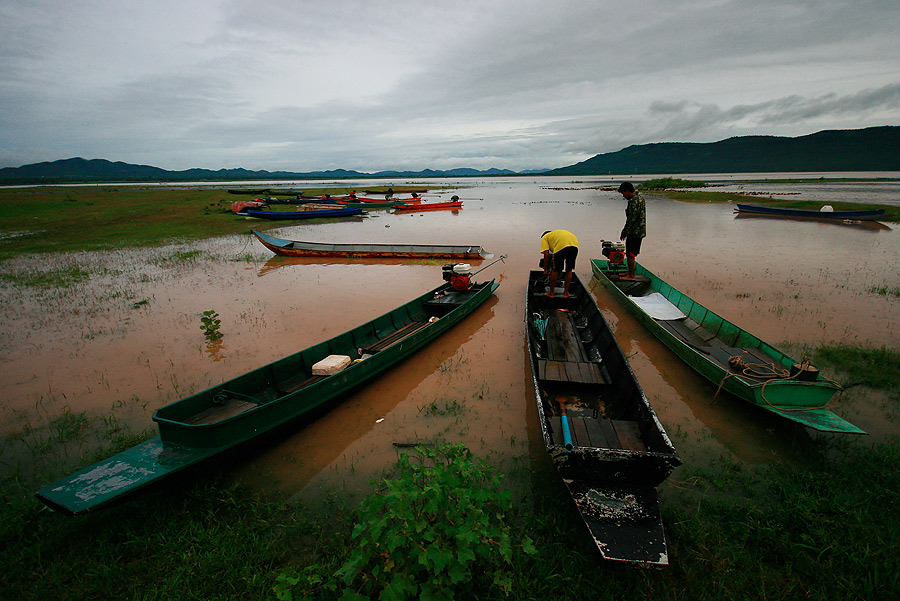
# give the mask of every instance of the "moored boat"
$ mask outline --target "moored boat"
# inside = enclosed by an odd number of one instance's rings
[[[885,209],[849,211],[838,211],[823,209],[817,211],[813,210],[742,204],[738,203],[736,212],[775,216],[803,217],[819,219],[856,220],[864,221],[877,219],[885,214]]]
[[[607,559],[664,565],[669,562],[655,488],[681,463],[673,445],[642,390],[623,353],[590,293],[575,275],[572,280],[569,299],[545,297],[548,284],[542,271],[532,271],[529,276],[526,297],[526,333],[541,431],[547,451],[570,493],[601,554]]]
[[[395,211],[403,212],[422,211],[449,209],[457,209],[462,207],[462,201],[449,201],[445,202],[434,202],[408,203],[403,203],[395,207]]]
[[[403,202],[394,200],[388,201],[362,201],[358,199],[339,199],[336,204],[343,206],[367,209],[393,208],[403,204]]]
[[[296,241],[280,239],[251,229],[252,234],[267,248],[276,254],[284,256],[383,258],[440,259],[456,259],[475,260],[491,258],[495,255],[485,251],[482,247],[475,245],[430,245],[408,244],[327,243]]]
[[[381,316],[328,340],[158,409],[152,414],[159,431],[158,436],[38,490],[37,497],[51,508],[72,514],[79,514],[102,508],[132,493],[273,431],[312,411],[340,402],[341,395],[388,370],[461,321],[489,298],[499,285],[492,280],[460,290],[446,283]]]
[[[635,266],[636,281],[621,281],[619,264],[596,258],[592,263],[593,274],[635,317],[680,358],[704,377],[730,393],[761,408],[813,429],[825,432],[865,434],[862,430],[834,413],[827,408],[841,388],[839,384],[825,378],[807,361],[798,361],[708,309],[639,264]]]
[[[360,215],[366,213],[358,207],[344,207],[336,204],[316,203],[307,203],[302,205],[298,205],[298,209],[290,211],[269,211],[260,209],[248,208],[236,214],[240,216],[272,220],[283,220],[337,217]]]

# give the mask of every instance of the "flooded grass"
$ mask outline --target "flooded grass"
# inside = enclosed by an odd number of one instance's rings
[[[175,230],[151,221],[135,238],[156,246],[131,249],[108,219],[113,197],[93,189],[51,195],[60,206],[97,210],[99,234],[81,234],[87,221],[67,223],[75,237],[45,234],[22,212],[8,232],[36,232],[35,245],[15,246],[32,235],[5,235],[0,242],[0,290],[7,301],[0,310],[5,399],[0,446],[2,561],[13,568],[0,587],[0,598],[272,598],[278,574],[309,575],[309,565],[333,575],[347,561],[358,500],[373,491],[366,483],[396,459],[394,442],[463,443],[503,473],[516,501],[506,519],[535,541],[537,556],[515,555],[509,598],[826,598],[898,598],[889,549],[898,532],[889,487],[897,488],[897,380],[871,378],[872,370],[896,374],[895,297],[869,289],[895,287],[896,232],[855,230],[828,225],[737,222],[726,208],[648,199],[651,236],[645,245],[646,264],[701,301],[773,343],[794,337],[827,375],[852,386],[839,401],[839,410],[861,415],[869,437],[842,441],[788,428],[735,399],[713,398],[716,389],[684,366],[609,299],[595,293],[654,408],[686,461],[660,492],[673,565],[660,572],[603,564],[555,473],[540,473],[533,438],[531,377],[522,343],[522,275],[537,264],[536,236],[555,219],[582,232],[585,258],[599,255],[591,235],[621,224],[622,204],[616,194],[591,190],[551,191],[535,188],[485,188],[483,201],[453,215],[392,216],[349,222],[282,226],[292,239],[476,243],[511,258],[488,273],[502,281],[495,300],[391,374],[360,390],[313,424],[243,462],[96,514],[70,520],[39,507],[32,490],[152,434],[151,410],[339,333],[437,285],[443,261],[402,264],[276,261],[245,234],[250,223],[218,211],[214,192],[174,191],[166,202],[190,207],[180,218],[186,242],[165,243]],[[213,310],[226,337],[208,342],[200,318]],[[869,486],[851,478],[891,471]],[[499,591],[478,591],[479,598],[504,598]],[[319,598],[338,598],[340,592],[318,591]]]

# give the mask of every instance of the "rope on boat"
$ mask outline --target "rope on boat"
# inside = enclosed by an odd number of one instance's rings
[[[811,362],[809,356],[804,356],[800,362],[801,368],[795,375],[791,376],[789,370],[776,366],[775,362],[761,363],[744,362],[744,357],[749,354],[745,349],[740,356],[731,356],[728,360],[728,364],[734,369],[739,371],[727,373],[720,383],[713,400],[717,398],[727,380],[731,377],[743,375],[760,380],[765,380],[760,391],[760,397],[767,405],[780,411],[806,411],[826,408],[837,402],[845,389],[836,381],[824,378],[819,381],[835,384],[838,388],[838,395],[824,405],[817,407],[779,407],[768,401],[765,396],[765,389],[769,382],[788,381],[795,380]]]
[[[541,339],[545,339],[545,334],[549,318],[541,318],[540,314],[534,312],[533,316],[534,320],[533,324],[535,328]]]

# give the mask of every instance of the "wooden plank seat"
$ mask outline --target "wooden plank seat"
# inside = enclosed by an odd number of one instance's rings
[[[586,384],[603,384],[607,383],[598,364],[590,362],[557,361],[540,359],[538,363],[538,380],[554,382],[566,382]]]
[[[193,425],[208,424],[215,423],[242,413],[258,406],[257,404],[243,399],[232,397],[228,397],[223,404],[215,404],[204,410],[190,417],[183,420],[183,423]]]
[[[692,329],[684,320],[656,320],[656,322],[666,330],[678,338],[695,348],[707,352],[704,347],[708,346],[710,340],[714,337],[703,328]],[[708,337],[704,334],[709,334]]]
[[[275,388],[282,394],[289,394],[295,392],[324,379],[329,376],[319,375],[308,376],[305,374],[277,383]]]
[[[646,451],[647,448],[640,436],[638,421],[610,420],[601,417],[597,418],[589,418],[569,417],[568,422],[574,446],[615,449]],[[552,443],[563,446],[563,439],[560,416],[549,417]]]
[[[569,312],[561,311],[554,311],[549,317],[545,334],[548,350],[549,359],[555,361],[579,363],[589,362],[580,340],[576,327]]]
[[[787,369],[774,358],[770,356],[760,349],[756,348],[724,347],[704,347],[704,351],[731,374],[738,374],[740,378],[752,382],[764,382],[772,378],[768,373]],[[745,373],[744,368],[730,364],[731,357],[739,357],[746,366],[758,366],[759,376],[750,371]],[[774,370],[766,369],[774,364]]]
[[[361,354],[374,354],[398,342],[407,337],[412,335],[430,324],[428,321],[415,321],[400,329],[368,346],[361,348]]]

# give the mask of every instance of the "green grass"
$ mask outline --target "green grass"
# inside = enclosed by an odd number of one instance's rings
[[[855,346],[839,345],[821,345],[813,351],[816,362],[821,365],[843,372],[849,382],[860,384],[888,392],[900,398],[900,352],[883,347],[877,348],[864,348]]]
[[[900,513],[895,493],[900,485],[900,450],[896,443],[872,448],[859,444],[841,443],[812,448],[803,466],[779,465],[754,471],[731,463],[726,476],[688,467],[673,475],[662,504],[672,565],[651,570],[601,560],[555,474],[546,474],[545,486],[510,508],[491,513],[492,527],[533,543],[536,554],[517,544],[508,547],[508,564],[498,585],[488,564],[471,564],[479,570],[448,584],[443,591],[459,599],[615,600],[626,599],[662,601],[757,599],[886,600],[900,597],[900,571],[896,570],[896,541],[900,536]],[[3,481],[0,499],[0,559],[4,566],[0,598],[21,600],[130,599],[275,599],[274,587],[294,593],[293,599],[340,599],[343,587],[334,575],[354,561],[353,525],[372,523],[372,505],[316,512],[270,500],[239,486],[226,486],[210,475],[142,496],[108,510],[73,519],[42,509],[34,498],[21,496],[16,480]],[[393,553],[390,564],[372,548],[367,560],[400,573],[408,561],[417,562],[423,531],[450,523],[424,520],[424,530],[404,538],[409,554]],[[402,476],[384,483],[398,498],[419,493],[417,480]],[[472,468],[463,463],[453,491],[459,501],[482,490],[459,479]],[[377,512],[397,512],[403,505],[378,505]],[[395,516],[384,525],[401,528],[402,516]]]
[[[645,190],[655,190],[671,188],[698,188],[707,186],[706,182],[667,177],[648,180],[639,184],[638,188]]]
[[[401,600],[422,585],[423,566],[444,578],[443,592],[457,599],[728,601],[735,599],[888,600],[900,598],[900,572],[896,568],[896,541],[900,539],[900,442],[895,438],[874,446],[861,439],[842,438],[794,441],[803,446],[804,462],[749,468],[727,457],[712,469],[685,464],[662,486],[662,509],[672,565],[653,570],[602,561],[559,478],[552,471],[530,474],[534,492],[512,504],[489,505],[507,494],[499,488],[499,474],[463,449],[457,450],[447,473],[425,472],[425,480],[436,478],[434,503],[422,493],[429,485],[407,467],[379,482],[370,500],[355,508],[333,499],[327,510],[285,505],[238,486],[225,486],[211,469],[95,514],[72,518],[42,508],[23,474],[32,470],[48,480],[69,472],[61,467],[33,468],[75,438],[87,436],[90,424],[107,427],[104,437],[115,444],[104,456],[137,442],[117,426],[73,413],[48,420],[47,432],[33,448],[28,470],[14,470],[0,481],[0,562],[4,567],[0,598],[21,600],[142,599],[274,599],[276,586],[282,598],[340,599],[345,587],[334,575],[342,572],[345,582]],[[900,388],[900,354],[893,350],[823,345],[812,351],[816,361],[834,365],[872,388],[891,391]],[[419,563],[427,537],[442,537],[442,545],[474,544],[472,530],[434,511],[466,512],[482,503],[486,506],[473,513],[483,544],[504,541],[500,563],[490,559],[488,546],[474,563],[433,551],[427,564]],[[413,528],[413,533],[383,538],[393,530],[358,530],[378,518],[385,528]],[[392,578],[400,574],[418,574],[416,580]],[[384,582],[372,581],[376,567]],[[435,452],[417,449],[422,458]]]
[[[893,287],[884,285],[886,286],[875,286],[868,288],[868,292],[885,296],[900,298],[900,287]]]

